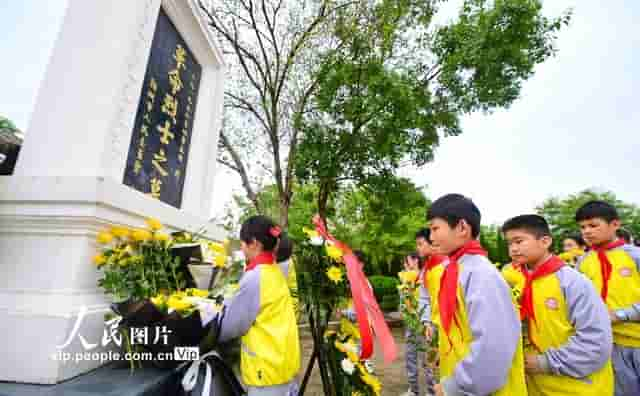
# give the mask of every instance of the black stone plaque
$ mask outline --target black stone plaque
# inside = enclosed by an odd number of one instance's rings
[[[158,17],[134,125],[124,176],[124,184],[160,200],[177,208],[181,207],[183,190],[187,167],[189,149],[202,68],[193,55],[187,44],[163,10],[161,9]]]

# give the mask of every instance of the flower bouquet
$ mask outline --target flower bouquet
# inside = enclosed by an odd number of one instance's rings
[[[395,359],[395,344],[370,287],[362,270],[362,264],[347,245],[333,238],[326,230],[324,222],[318,216],[314,220],[315,229],[302,228],[308,239],[296,248],[296,272],[298,276],[298,295],[302,308],[307,315],[314,342],[314,350],[301,387],[302,393],[315,358],[317,357],[325,395],[379,395],[381,386],[379,381],[374,377],[371,363],[367,361],[372,353],[374,329],[382,347],[386,363]],[[342,306],[349,306],[350,321],[343,317],[338,331],[328,331],[329,321],[335,311]]]
[[[124,339],[124,346],[129,350],[150,352],[154,358],[152,363],[161,367],[176,367],[180,361],[173,355],[177,347],[196,347],[201,354],[211,351],[217,342],[217,328],[224,311],[221,304],[224,297],[206,288],[195,287],[205,283],[209,286],[214,286],[214,273],[210,272],[205,282],[192,274],[188,264],[206,265],[218,271],[226,268],[228,261],[225,244],[212,245],[209,241],[197,242],[187,234],[173,236],[162,232],[163,225],[154,219],[148,219],[146,228],[134,229],[115,227],[99,233],[97,239],[102,245],[101,252],[94,257],[94,262],[102,275],[97,284],[113,299],[112,309],[115,315],[110,315],[110,324],[115,322],[117,330],[115,334]],[[184,249],[173,249],[187,243],[205,245],[205,250],[199,247],[200,254],[186,254]],[[141,363],[131,360],[132,367]],[[212,259],[208,264],[205,259]]]

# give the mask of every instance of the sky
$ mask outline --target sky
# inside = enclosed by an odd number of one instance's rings
[[[640,130],[640,34],[636,23],[640,20],[640,2],[632,0],[606,2],[599,0],[545,0],[544,11],[547,15],[558,15],[569,7],[575,9],[571,25],[560,33],[557,55],[537,68],[535,76],[524,83],[520,98],[510,108],[487,114],[475,114],[463,117],[463,135],[442,139],[434,161],[419,169],[403,169],[400,175],[409,177],[418,185],[427,185],[426,193],[432,200],[451,191],[470,196],[482,211],[484,223],[498,224],[512,216],[533,211],[535,207],[550,196],[564,196],[589,188],[613,191],[620,199],[640,205]],[[0,114],[13,120],[20,130],[28,132],[28,124],[38,91],[69,0],[0,0],[0,25],[3,31],[0,37]],[[213,214],[221,215],[233,193],[243,193],[236,176],[222,169],[217,173]]]

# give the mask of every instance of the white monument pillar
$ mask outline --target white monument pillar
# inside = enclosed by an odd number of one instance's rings
[[[211,208],[217,144],[223,100],[223,64],[221,56],[194,0],[121,0],[101,1],[69,0],[68,9],[40,90],[14,175],[0,177],[0,357],[0,381],[53,384],[88,371],[100,365],[100,361],[60,362],[51,357],[71,333],[81,307],[87,307],[88,313],[79,332],[90,343],[100,343],[109,302],[96,284],[99,274],[90,260],[98,248],[95,239],[97,232],[110,225],[142,226],[144,217],[154,217],[173,229],[195,230],[207,222]],[[171,111],[160,110],[164,95],[171,90],[164,68],[172,67],[182,74],[184,89],[173,96],[181,101],[172,124],[174,141],[158,142],[157,128]],[[156,31],[163,14],[186,45],[187,66],[181,68],[174,56],[178,46],[166,44],[177,36]],[[148,119],[143,120],[144,97],[149,91],[150,77],[157,77],[156,99]],[[77,336],[65,351],[73,354],[84,350]],[[151,132],[146,137],[147,147],[141,140],[141,125],[146,122]],[[132,170],[140,147],[142,169]],[[187,92],[198,93],[189,97],[190,113],[185,113]],[[221,230],[213,229],[213,236],[221,238]],[[182,191],[170,190],[172,185],[183,186]],[[179,160],[176,155],[178,149],[184,150]],[[159,181],[150,191],[151,180]]]

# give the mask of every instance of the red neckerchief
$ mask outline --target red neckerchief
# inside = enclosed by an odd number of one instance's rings
[[[271,265],[275,264],[275,256],[273,252],[263,252],[250,259],[245,269],[245,272],[251,271],[257,266],[263,264],[267,265]]]
[[[535,322],[535,313],[533,301],[533,291],[532,284],[534,280],[553,274],[562,268],[566,264],[555,255],[551,255],[545,262],[540,265],[532,272],[529,271],[522,266],[517,267],[520,272],[525,276],[525,285],[522,292],[521,304],[520,311],[522,320],[529,319]]]
[[[425,262],[423,270],[423,281],[424,287],[428,289],[427,274],[429,271],[446,260],[446,256],[439,255],[435,254],[431,254],[429,258],[425,260]]]
[[[611,275],[612,269],[612,265],[609,260],[606,254],[607,251],[624,245],[626,243],[621,239],[617,240],[604,245],[598,246],[592,246],[593,249],[597,254],[600,264],[601,273],[602,277],[602,284],[601,296],[605,303],[608,295],[608,285]]]
[[[480,243],[476,240],[471,240],[464,245],[450,256],[448,265],[445,268],[440,281],[440,288],[438,298],[439,307],[442,325],[448,338],[452,320],[456,320],[455,315],[458,305],[457,293],[458,285],[459,268],[458,261],[462,256],[466,254],[487,256],[487,252],[482,247]]]

